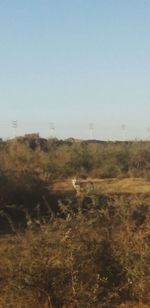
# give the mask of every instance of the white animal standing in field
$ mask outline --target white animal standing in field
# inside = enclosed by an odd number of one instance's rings
[[[75,190],[77,195],[79,195],[81,191],[81,188],[79,184],[77,184],[77,179],[75,178],[72,179],[72,184]]]
[[[86,182],[88,181],[84,182],[80,180],[78,180],[75,178],[72,179],[72,184],[75,190],[77,195],[80,195],[81,192],[87,192],[87,193],[92,190],[94,189],[94,184],[90,181]]]

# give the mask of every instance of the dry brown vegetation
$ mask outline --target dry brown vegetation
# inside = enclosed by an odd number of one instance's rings
[[[1,143],[0,154],[0,221],[1,225],[0,248],[0,307],[25,308],[31,307],[56,308],[96,307],[109,308],[132,308],[141,307],[146,308],[150,307],[150,186],[149,182],[150,158],[150,143],[108,143],[100,144],[52,141],[47,149],[32,148],[14,140],[6,143]],[[94,191],[81,194],[78,198],[70,185],[73,174],[85,181],[89,178],[94,181]]]
[[[149,265],[150,255],[150,228],[149,224],[150,212],[149,207],[142,205],[140,200],[133,205],[131,201],[122,198],[113,200],[97,198],[91,197],[91,203],[80,206],[80,203],[67,205],[60,204],[60,216],[53,218],[50,222],[46,223],[41,222],[40,226],[33,225],[31,230],[27,229],[24,234],[15,233],[16,235],[3,237],[0,241],[1,265],[0,264],[1,282],[0,296],[1,300],[1,307],[66,307],[99,307],[123,307],[123,303],[127,307],[144,307],[149,306],[150,300],[150,287],[149,283],[150,275],[150,269]]]

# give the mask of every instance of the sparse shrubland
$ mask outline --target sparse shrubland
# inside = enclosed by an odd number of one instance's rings
[[[23,141],[12,140],[1,144],[0,149],[0,171],[13,176],[23,176],[30,173],[38,176],[41,180],[46,181],[47,177],[50,179],[66,178],[75,174],[81,177],[111,178],[120,177],[142,177],[149,178],[150,168],[150,142],[138,141],[140,142],[93,142],[83,141],[79,142],[71,141],[59,141],[57,140],[47,141],[47,146],[45,145],[44,149],[38,145],[37,147],[32,148],[30,144],[26,145]]]
[[[148,189],[137,191],[127,185],[130,178],[144,178],[148,186],[150,171],[150,146],[148,142],[104,143],[65,141],[51,140],[44,144],[44,148],[32,146],[21,141],[13,140],[0,144],[0,234],[0,253],[1,257],[0,268],[0,307],[25,308],[32,307],[57,308],[96,307],[109,308],[150,307],[150,299],[150,195]],[[71,186],[69,193],[65,195],[65,191],[58,195],[54,193],[54,184],[57,180],[63,182],[74,175],[84,179],[89,178],[104,179],[101,186],[88,194],[84,193],[77,197]],[[120,191],[121,182],[125,185],[126,189],[123,195]],[[118,181],[118,186],[115,186],[115,181]],[[113,188],[109,190],[109,184]]]

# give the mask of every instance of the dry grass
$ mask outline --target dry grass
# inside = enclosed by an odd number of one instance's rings
[[[134,178],[116,179],[118,178],[110,179],[92,179],[90,178],[86,180],[82,180],[82,183],[87,183],[85,182],[91,181],[94,185],[95,189],[99,191],[100,192],[108,194],[111,193],[118,193],[141,194],[145,194],[150,193],[150,181],[140,178]],[[68,179],[60,181],[55,181],[53,184],[53,191],[57,193],[68,193],[74,191],[73,186],[72,188],[71,178]]]

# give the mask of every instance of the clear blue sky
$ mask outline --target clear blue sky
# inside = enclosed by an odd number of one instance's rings
[[[65,138],[71,136],[85,138],[89,137],[88,125],[90,121],[94,123],[94,133],[96,138],[105,139],[113,138],[114,139],[121,138],[121,124],[126,123],[126,138],[144,138],[148,133],[145,128],[150,127],[150,0],[144,0],[27,0],[0,0],[0,7],[0,136],[7,137],[12,135],[11,121],[18,119],[18,134],[40,131],[41,135],[48,136],[49,132],[49,122],[55,122],[56,136]]]

